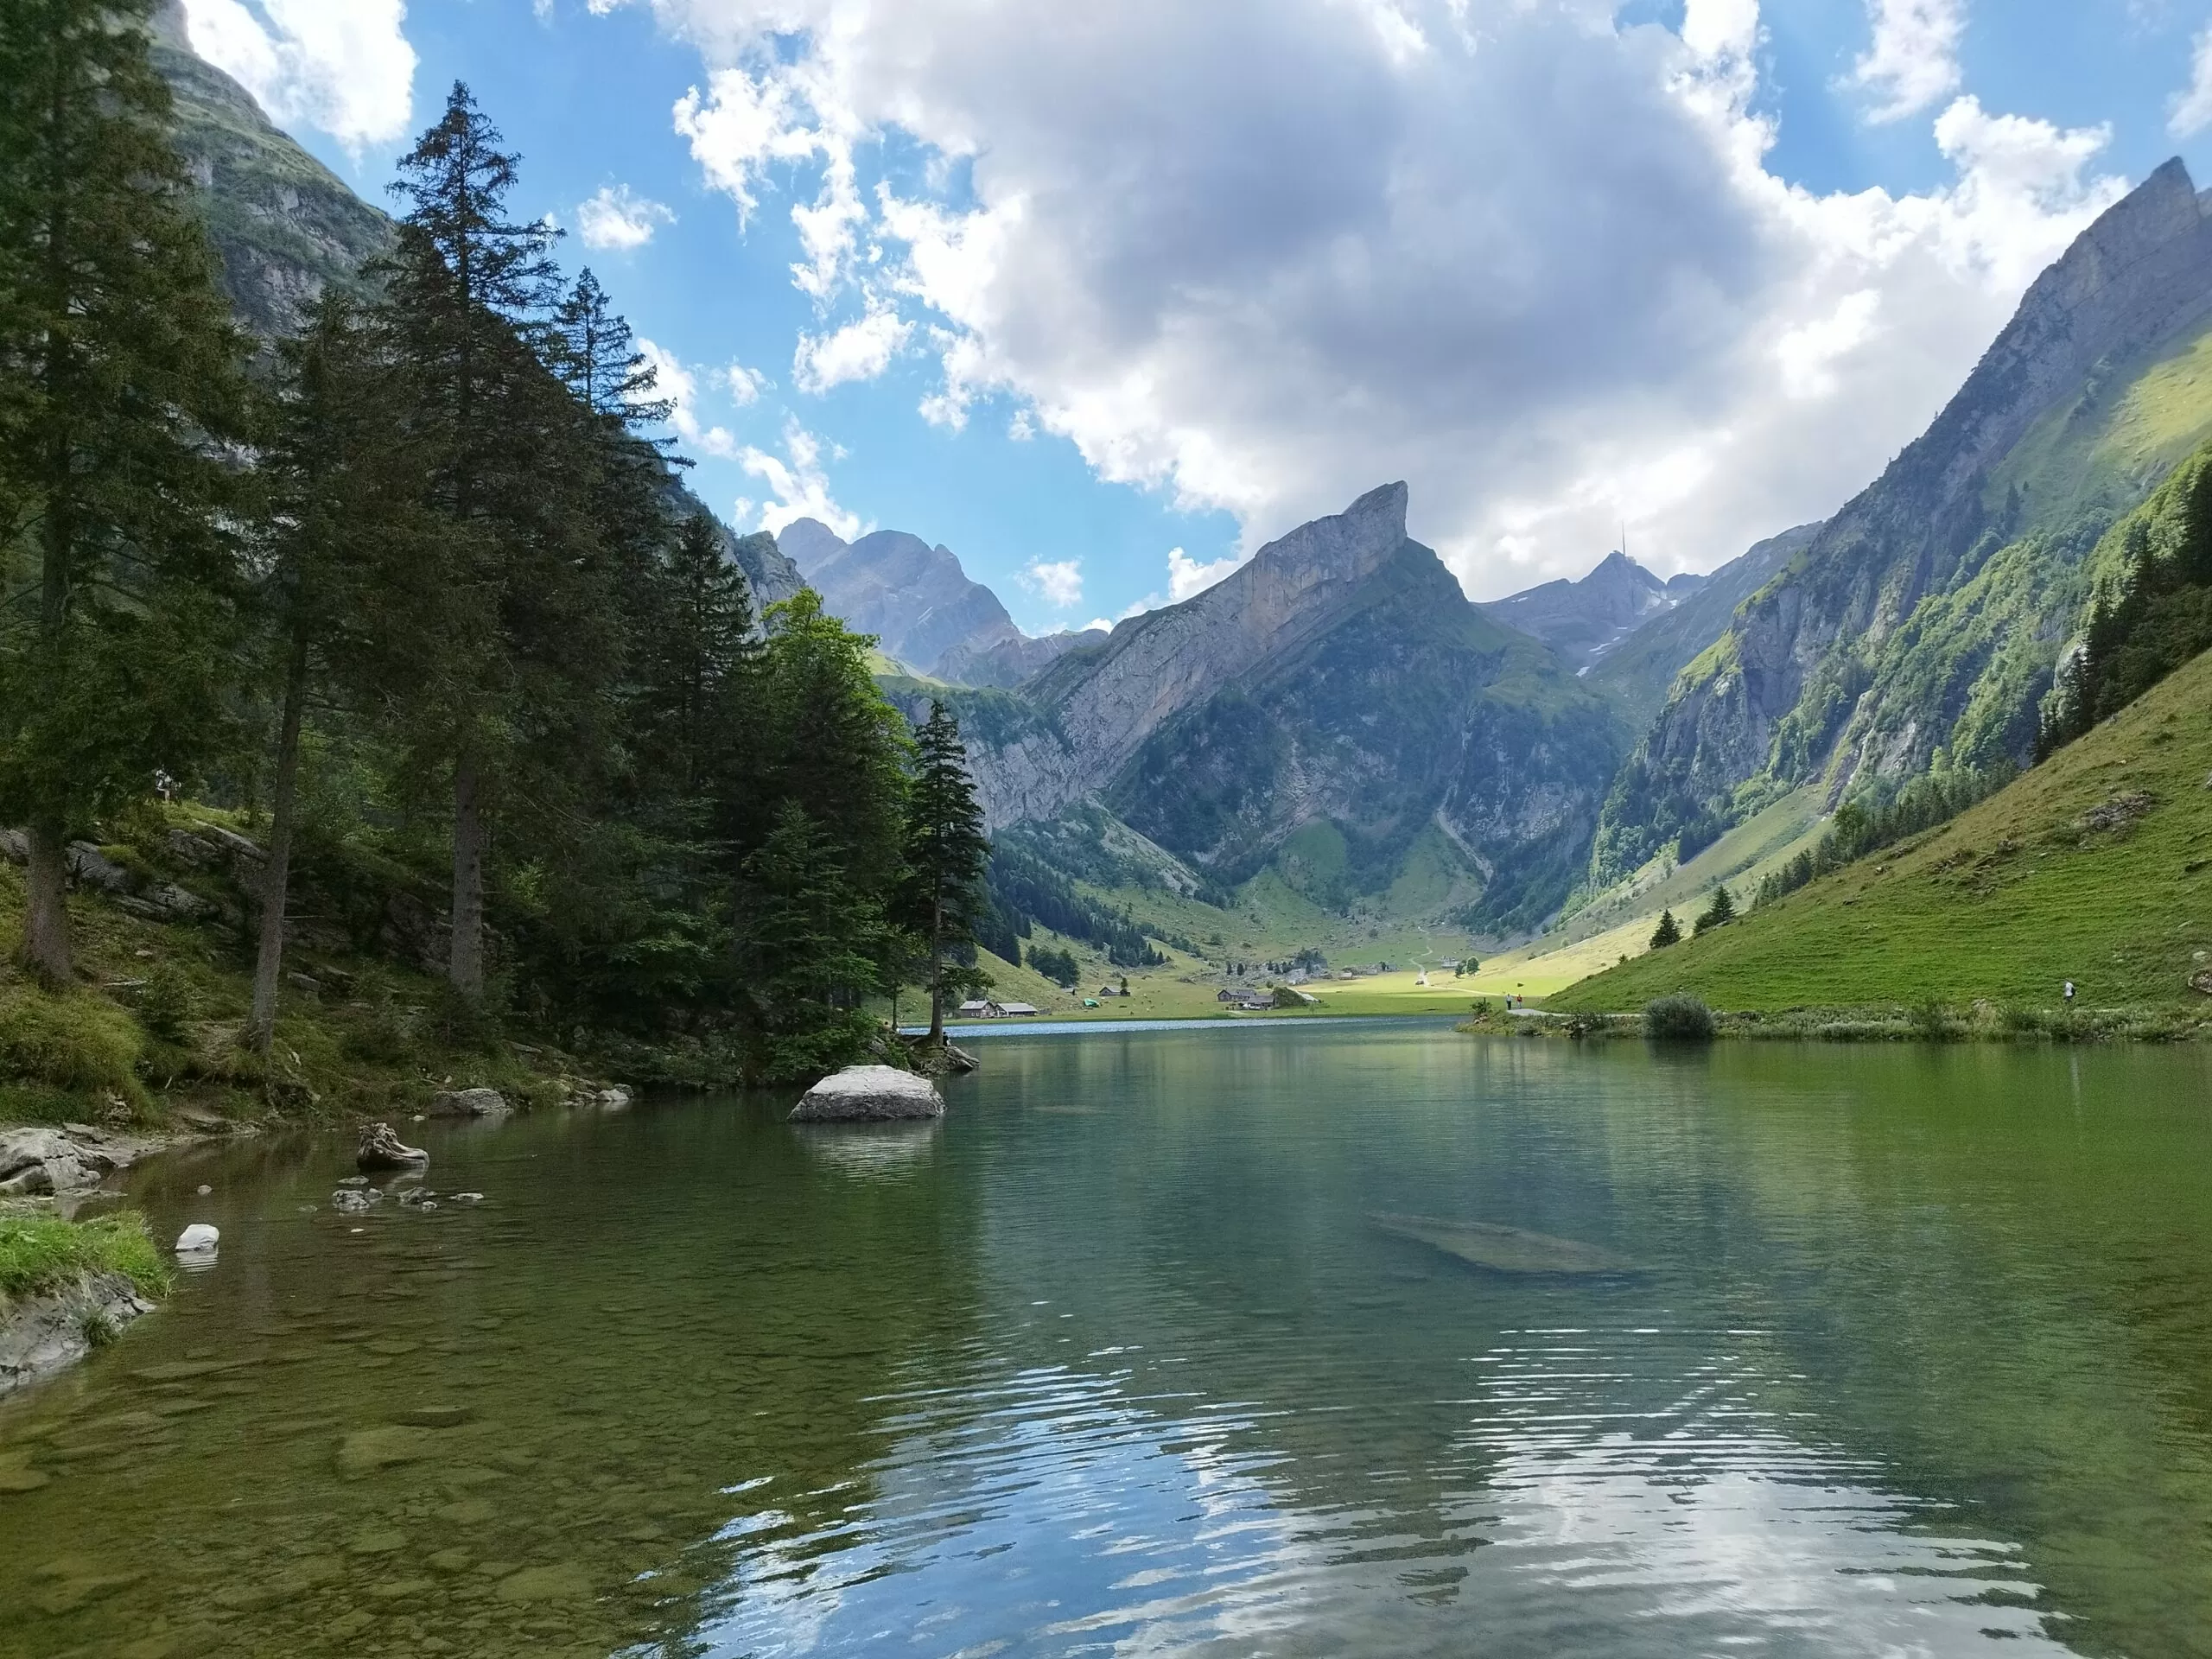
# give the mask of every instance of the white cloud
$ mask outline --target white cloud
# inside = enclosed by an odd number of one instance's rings
[[[661,226],[675,223],[675,213],[663,204],[635,195],[626,184],[603,188],[577,207],[579,232],[583,242],[591,248],[622,251],[632,251],[649,243]]]
[[[702,53],[704,80],[676,110],[704,176],[749,215],[786,199],[801,239],[793,281],[820,306],[848,296],[941,370],[924,414],[957,429],[978,399],[1004,396],[1108,480],[1161,488],[1179,506],[1235,513],[1247,549],[1394,477],[1412,485],[1414,527],[1482,597],[1587,568],[1626,518],[1656,569],[1707,569],[1787,524],[1832,512],[1923,427],[1970,370],[2032,278],[2122,188],[2098,168],[2107,137],[1951,102],[1934,124],[1950,176],[1923,193],[1815,194],[1768,171],[1755,0],[1689,0],[1681,31],[1618,24],[1609,0],[1516,0],[1474,10],[1460,0],[1135,0],[1089,12],[1082,30],[1041,27],[1033,10],[951,0],[653,0],[658,16]],[[1875,41],[1857,83],[1878,101],[1931,108],[1955,60],[1960,6],[1877,4]],[[879,176],[887,148],[922,157],[893,187]]]
[[[2209,28],[2195,39],[2190,86],[2171,99],[2169,124],[2169,134],[2178,139],[2190,138],[2212,124],[2212,28]]]
[[[1036,435],[1036,428],[1029,410],[1022,409],[1016,411],[1008,422],[1007,436],[1010,441],[1022,442],[1033,442]]]
[[[886,307],[875,306],[857,320],[824,335],[800,334],[794,354],[793,380],[799,390],[817,396],[843,383],[871,380],[880,375],[912,335],[915,327]]]
[[[358,155],[365,147],[405,137],[412,123],[411,86],[417,59],[404,32],[404,0],[185,0],[188,32],[195,53],[240,81],[279,124],[305,124],[326,133]]]
[[[1243,561],[1233,555],[1204,564],[1190,557],[1181,547],[1172,549],[1167,556],[1170,593],[1173,602],[1181,602],[1213,586],[1236,569]]]
[[[670,424],[674,428],[683,447],[694,454],[727,460],[741,460],[741,453],[737,441],[725,427],[703,423],[697,411],[699,392],[697,377],[673,354],[647,338],[639,337],[636,347],[655,372],[658,395],[671,404]]]
[[[799,517],[815,518],[842,538],[850,541],[860,534],[863,526],[858,516],[844,510],[832,499],[822,462],[821,441],[791,420],[787,420],[784,430],[784,455],[780,457],[748,445],[737,457],[747,472],[763,481],[772,497],[760,510],[760,526],[774,535]]]
[[[1040,596],[1056,610],[1070,609],[1081,602],[1083,588],[1079,560],[1070,560],[1049,563],[1033,559],[1017,577],[1023,586]]]
[[[733,362],[721,370],[720,377],[733,402],[740,407],[749,406],[756,402],[764,392],[772,387],[773,383],[762,372]]]
[[[1893,122],[1923,111],[1958,89],[1962,79],[1957,54],[1966,23],[1966,0],[1867,0],[1873,37],[1869,50],[1857,60],[1848,83],[1878,99],[1867,118],[1878,123]]]

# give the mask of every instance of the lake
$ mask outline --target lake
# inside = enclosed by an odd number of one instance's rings
[[[484,1126],[425,1124],[436,1192],[480,1191],[481,1205],[334,1211],[351,1147],[341,1136],[262,1138],[191,1150],[136,1172],[132,1192],[165,1237],[195,1219],[222,1228],[220,1259],[85,1368],[0,1407],[0,1651],[9,1655],[1162,1655],[2212,1654],[2212,1055],[2202,1050],[1734,1046],[1691,1052],[1461,1036],[1427,1023],[994,1034],[938,1126],[858,1129],[785,1125],[791,1096],[690,1100]]]

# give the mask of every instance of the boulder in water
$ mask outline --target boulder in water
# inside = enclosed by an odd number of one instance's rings
[[[1493,1272],[1514,1274],[1592,1275],[1636,1272],[1636,1263],[1598,1246],[1499,1224],[1387,1214],[1370,1217],[1380,1230],[1423,1244],[1468,1264]]]
[[[219,1231],[214,1225],[205,1224],[194,1224],[186,1227],[176,1241],[175,1249],[179,1255],[210,1253],[217,1249],[219,1241]]]
[[[448,1116],[502,1118],[511,1115],[512,1108],[497,1090],[486,1087],[474,1087],[455,1090],[441,1091],[434,1096],[429,1109],[431,1116]]]
[[[357,1166],[364,1170],[413,1167],[429,1164],[428,1152],[403,1144],[388,1123],[379,1122],[371,1124],[365,1131],[357,1154]]]
[[[807,1092],[790,1116],[792,1122],[864,1122],[938,1117],[944,1114],[944,1100],[929,1079],[895,1068],[880,1065],[850,1066],[821,1081]]]

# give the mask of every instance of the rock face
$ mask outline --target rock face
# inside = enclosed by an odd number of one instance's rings
[[[944,665],[950,657],[973,661],[998,647],[1019,644],[1024,638],[991,588],[969,579],[955,554],[906,532],[881,530],[847,543],[816,520],[800,518],[785,530],[778,543],[829,610],[855,631],[876,635],[884,652],[926,673],[950,677]]]
[[[62,1289],[10,1305],[0,1315],[0,1396],[83,1359],[95,1345],[95,1332],[102,1341],[154,1307],[126,1276],[118,1274],[87,1274]]]
[[[1580,872],[1608,779],[1630,739],[1611,702],[1584,687],[1548,647],[1484,616],[1434,555],[1406,535],[1407,489],[1391,484],[1262,548],[1248,563],[1193,600],[1120,624],[1104,645],[1071,652],[1010,698],[958,702],[980,797],[993,828],[1059,817],[1095,796],[1140,834],[1217,884],[1236,883],[1273,860],[1301,890],[1326,905],[1386,887],[1421,841],[1492,925],[1521,926],[1555,908]]]
[[[1490,616],[1553,647],[1571,667],[1585,670],[1655,617],[1670,610],[1699,590],[1706,578],[1683,575],[1665,582],[1622,552],[1613,551],[1580,581],[1557,580],[1478,607]]]
[[[1110,638],[1108,629],[1096,628],[1077,632],[1063,632],[1039,637],[1020,636],[982,648],[963,645],[952,649],[940,658],[934,673],[945,679],[969,686],[1001,689],[1016,687],[1035,677],[1071,652],[1103,646]]]
[[[851,1066],[821,1081],[807,1092],[789,1116],[791,1122],[867,1122],[938,1117],[944,1114],[944,1103],[936,1087],[925,1077],[886,1065]]]
[[[1834,799],[1863,775],[1899,777],[1923,769],[1938,749],[1967,766],[2026,759],[2034,744],[2037,708],[2084,595],[2083,563],[2100,535],[2212,433],[2212,404],[2186,360],[2212,327],[2212,208],[2176,159],[2101,218],[2030,289],[2012,320],[1935,423],[1753,597],[1660,715],[1612,791],[1592,869],[1600,883],[1619,879],[1685,834],[1695,842],[1804,781],[1825,780]]]

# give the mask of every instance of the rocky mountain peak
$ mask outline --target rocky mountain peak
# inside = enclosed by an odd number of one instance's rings
[[[804,516],[789,523],[775,536],[779,550],[810,579],[817,568],[846,549],[849,544],[822,522]]]

